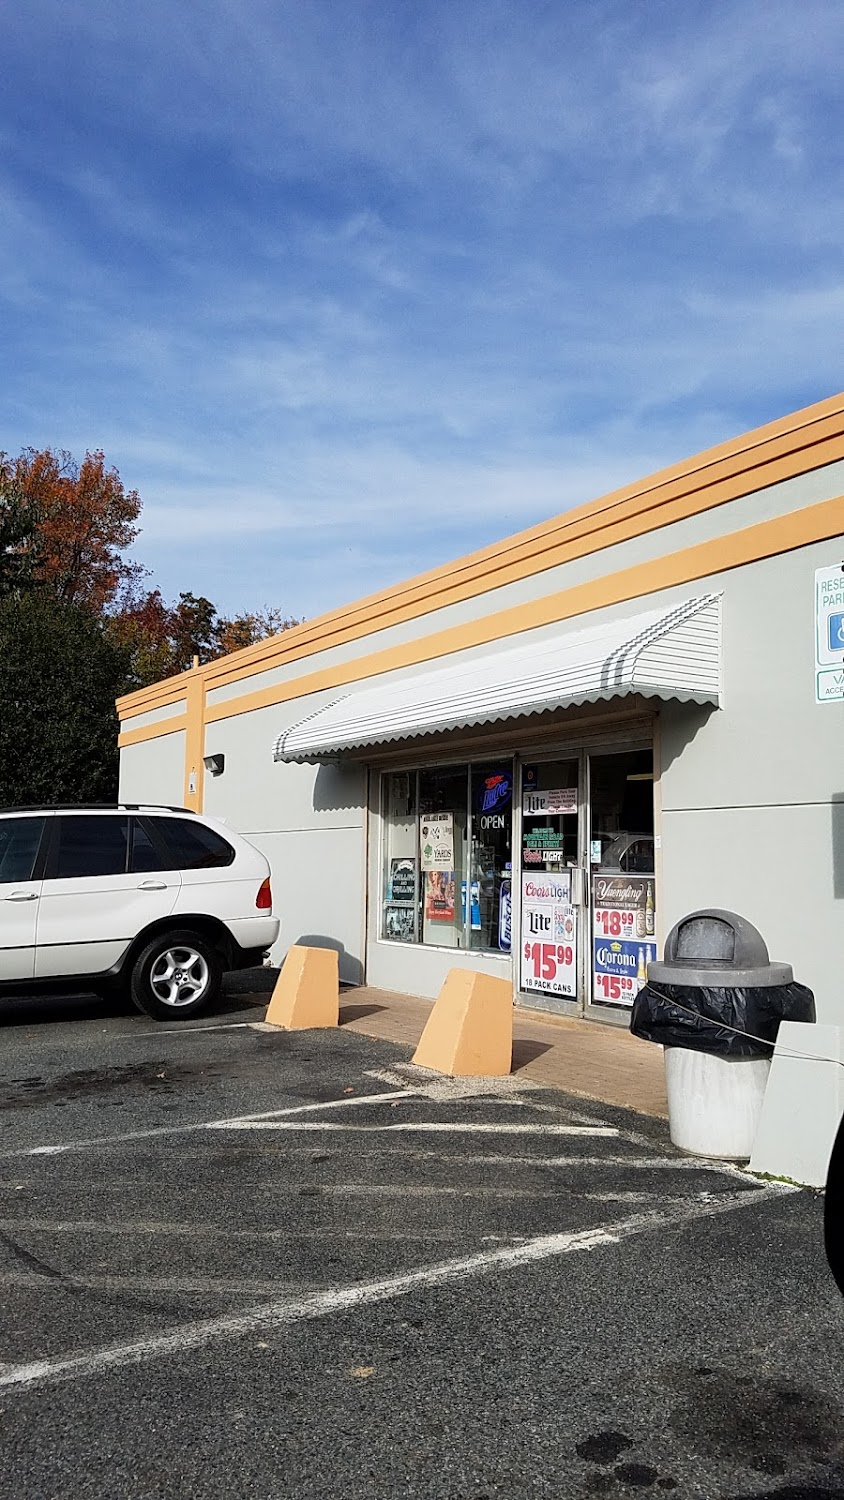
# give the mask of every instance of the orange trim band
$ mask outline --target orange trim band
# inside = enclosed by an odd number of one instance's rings
[[[204,759],[206,693],[205,684],[201,678],[197,677],[189,684],[187,698],[185,757],[184,806],[196,812],[201,812],[203,807],[204,785]]]
[[[564,620],[704,578],[844,534],[844,495],[806,508],[563,591],[330,668],[207,707],[207,724],[402,668],[437,660],[453,653]]]
[[[118,738],[118,747],[123,748],[173,733],[185,731],[187,727],[187,716],[183,714],[173,716],[161,721],[121,732]]]
[[[204,666],[198,672],[211,690],[425,614],[700,513],[760,489],[844,458],[844,395],[839,395],[704,453],[693,459],[584,505],[479,552]],[[118,699],[118,708],[124,718],[183,697],[191,674],[184,674]]]
[[[344,644],[377,630],[385,629],[532,576],[682,521],[745,496],[751,490],[761,489],[793,477],[806,470],[844,459],[844,434],[828,438],[809,463],[806,450],[767,459],[763,474],[756,472],[753,485],[749,487],[747,471],[724,478],[706,488],[689,493],[685,487],[676,495],[666,491],[644,507],[638,500],[626,500],[606,509],[596,520],[570,519],[559,527],[557,538],[545,533],[541,539],[515,547],[500,562],[467,568],[458,562],[438,586],[432,583],[401,591],[401,598],[388,599],[374,620],[371,614],[356,624],[347,619],[330,633],[322,626],[316,650]],[[220,660],[207,665],[209,687],[223,686],[312,653],[315,648],[302,649],[284,635],[260,644],[264,654],[245,661]]]

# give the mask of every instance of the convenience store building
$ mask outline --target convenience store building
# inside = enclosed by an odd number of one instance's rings
[[[337,947],[343,981],[433,997],[451,966],[465,966],[510,978],[517,1003],[605,1020],[623,1019],[671,924],[695,907],[724,906],[742,912],[816,993],[819,1020],[844,1022],[844,994],[838,964],[844,921],[844,395],[829,399],[455,562],[121,700],[121,800],[185,805],[224,818],[268,854],[282,932],[276,959],[295,941]]]

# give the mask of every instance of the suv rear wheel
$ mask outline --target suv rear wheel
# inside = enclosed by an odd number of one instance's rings
[[[130,986],[131,998],[138,1008],[156,1020],[183,1019],[195,1014],[219,996],[222,981],[223,965],[219,953],[199,934],[188,931],[163,932],[149,942],[137,957],[131,973]]]

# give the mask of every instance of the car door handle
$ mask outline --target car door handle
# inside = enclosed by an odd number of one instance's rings
[[[153,881],[146,881],[139,884],[138,889],[142,890],[155,891],[165,890],[167,887],[165,882]]]
[[[18,891],[10,894],[4,899],[11,902],[26,902],[38,900],[38,894],[35,892],[28,892]]]

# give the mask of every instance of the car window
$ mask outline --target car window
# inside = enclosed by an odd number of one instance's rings
[[[653,845],[651,839],[640,839],[631,843],[620,862],[621,869],[626,873],[633,873],[652,874],[654,869],[653,852]]]
[[[132,839],[130,859],[130,872],[135,873],[146,873],[171,868],[171,862],[163,853],[161,848],[153,842],[140,819],[132,818]]]
[[[235,852],[231,845],[215,831],[200,823],[180,818],[154,818],[154,828],[163,839],[171,855],[171,867],[184,870],[223,867],[231,864],[235,857]]]
[[[50,862],[49,877],[57,879],[104,876],[126,873],[129,816],[100,816],[74,815],[57,818],[57,844]]]
[[[39,817],[8,818],[0,822],[0,883],[26,881],[32,878],[45,820]]]
[[[602,850],[601,868],[611,871],[624,870],[626,867],[624,861],[627,846],[625,834],[621,836],[617,835],[607,839],[606,843]]]

